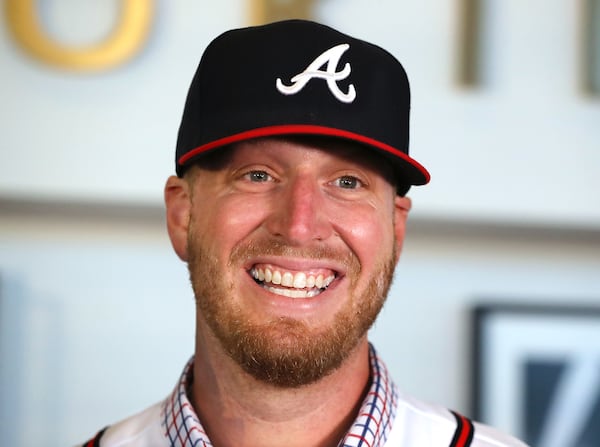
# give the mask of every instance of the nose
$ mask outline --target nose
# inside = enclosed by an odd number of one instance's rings
[[[324,240],[332,234],[332,228],[327,217],[327,209],[323,193],[316,181],[308,176],[298,176],[280,187],[280,192],[273,198],[272,211],[267,220],[267,228],[272,235],[284,239],[286,243],[296,246],[306,245],[312,242]]]

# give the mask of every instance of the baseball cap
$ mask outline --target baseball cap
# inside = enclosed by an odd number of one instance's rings
[[[410,94],[409,82],[403,66],[393,55],[378,46],[342,33],[328,26],[311,21],[294,19],[227,31],[214,39],[205,50],[189,89],[178,134],[176,153],[176,172],[180,177],[187,167],[204,154],[240,141],[262,137],[288,135],[320,135],[353,141],[387,158],[394,168],[397,178],[397,192],[403,196],[412,185],[428,184],[430,176],[427,170],[409,155],[409,128]]]

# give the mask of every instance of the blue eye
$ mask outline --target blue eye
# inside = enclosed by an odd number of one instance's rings
[[[246,174],[248,178],[251,182],[257,182],[257,183],[269,181],[271,177],[267,172],[258,170],[256,171],[252,171],[247,174]]]
[[[361,187],[362,186],[362,182],[358,179],[356,177],[350,176],[343,176],[337,179],[336,178],[335,184],[340,187],[344,189],[356,189]]]

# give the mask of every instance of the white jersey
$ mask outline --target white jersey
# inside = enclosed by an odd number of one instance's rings
[[[474,422],[457,413],[452,412],[445,408],[420,401],[412,397],[400,394],[398,402],[397,413],[385,446],[390,447],[482,447],[527,447],[526,444],[491,427],[480,423]]]
[[[486,425],[474,423],[441,407],[425,403],[409,397],[401,397],[398,404],[398,410],[389,435],[383,445],[371,447],[527,447],[525,444]],[[83,447],[172,447],[171,443],[165,434],[161,412],[162,403],[158,403],[138,414],[111,426],[83,445]]]
[[[394,383],[383,362],[378,356],[373,346],[369,348],[369,359],[371,370],[370,387],[355,420],[337,447],[527,447],[523,443],[482,424],[474,423],[463,416],[442,407],[426,403],[402,394]],[[212,443],[198,416],[187,393],[193,381],[193,357],[186,365],[174,390],[166,399],[144,411],[102,431],[93,439],[84,444],[85,447],[210,447]]]

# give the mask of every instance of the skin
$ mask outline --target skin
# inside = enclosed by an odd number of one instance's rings
[[[192,402],[214,446],[293,446],[298,445],[335,446],[353,421],[369,384],[368,345],[366,327],[359,326],[345,338],[351,339],[338,366],[290,382],[259,376],[244,366],[228,351],[216,328],[221,320],[236,312],[244,323],[259,328],[271,351],[286,353],[293,352],[316,338],[327,338],[341,315],[349,316],[346,325],[362,318],[364,305],[372,305],[375,316],[383,302],[389,283],[374,294],[373,277],[389,279],[401,251],[410,199],[396,195],[386,163],[377,160],[371,153],[350,143],[315,139],[266,138],[237,144],[223,156],[190,169],[185,178],[169,177],[165,189],[168,231],[173,247],[180,258],[189,264],[198,307]],[[335,278],[328,288],[312,298],[293,299],[267,290],[251,276],[252,269],[259,266],[281,271],[334,274]],[[218,319],[211,314],[211,309],[221,306],[225,311]],[[387,264],[391,271],[381,273]]]

